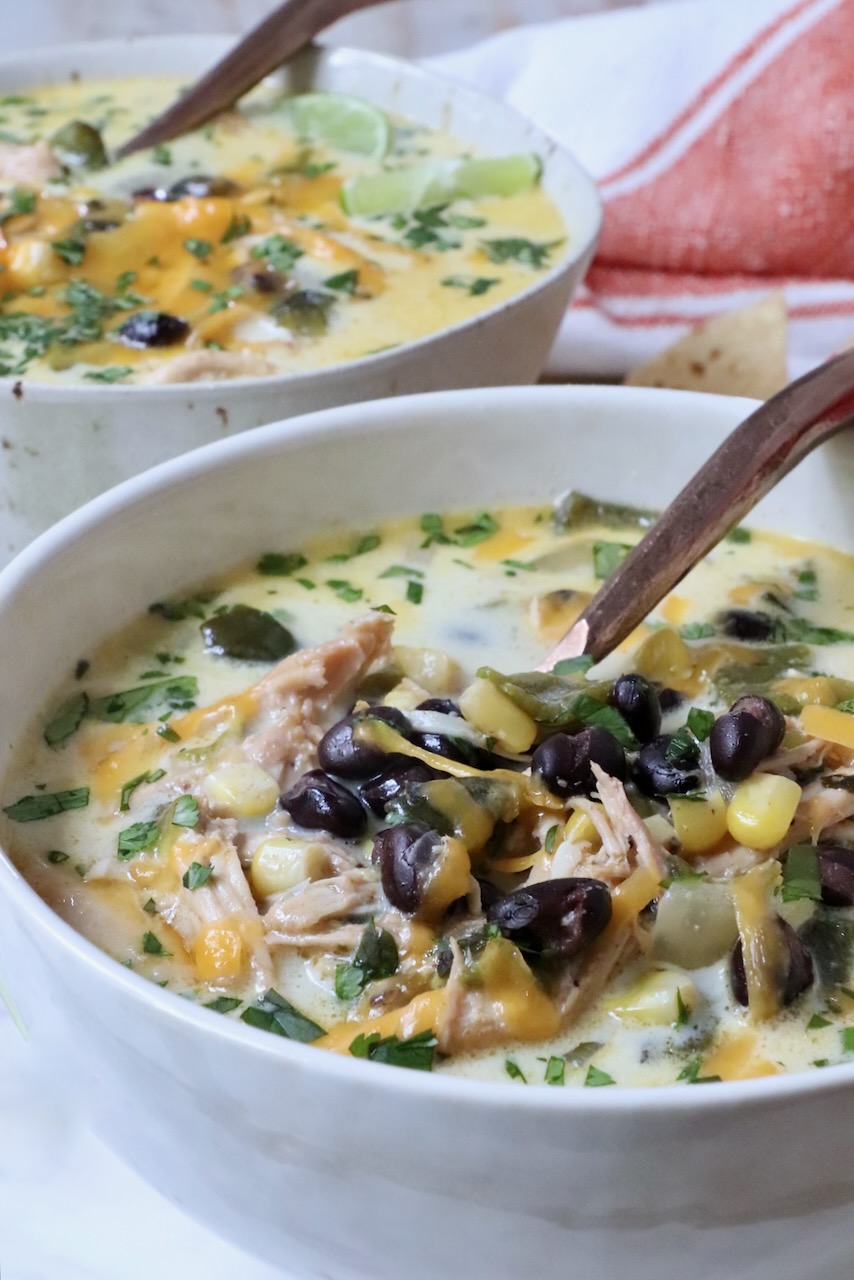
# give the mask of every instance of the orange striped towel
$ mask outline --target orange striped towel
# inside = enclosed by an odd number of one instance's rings
[[[553,373],[615,376],[649,358],[704,318],[745,305],[780,287],[786,296],[790,320],[790,371],[802,374],[854,336],[854,0],[682,0],[513,30],[464,51],[431,60],[435,68],[503,97],[574,151],[599,183],[606,209],[602,240],[584,289],[566,318],[549,364]]]

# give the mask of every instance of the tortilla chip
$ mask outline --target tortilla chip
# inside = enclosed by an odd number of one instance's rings
[[[786,361],[787,335],[787,310],[783,294],[779,290],[744,308],[712,318],[630,373],[625,380],[625,385],[664,387],[767,399],[789,382]]]

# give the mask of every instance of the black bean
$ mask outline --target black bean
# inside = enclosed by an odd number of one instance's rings
[[[722,715],[713,724],[709,738],[712,763],[719,776],[731,782],[739,782],[750,776],[768,753],[767,749],[768,737],[764,725],[752,715],[744,711]]]
[[[427,876],[442,840],[441,834],[420,823],[404,823],[380,831],[374,839],[373,858],[380,866],[383,890],[391,905],[408,914],[414,914],[420,907]]]
[[[766,755],[773,755],[782,744],[786,729],[785,718],[777,706],[769,699],[758,695],[750,694],[738,698],[729,709],[731,713],[747,712],[760,722],[766,737]]]
[[[236,604],[205,621],[200,627],[207,651],[215,656],[248,662],[274,662],[293,653],[296,648],[296,642],[291,632],[270,614],[243,604]]]
[[[778,915],[775,920],[781,931],[786,953],[785,973],[781,975],[779,996],[783,1006],[787,1006],[812,985],[814,978],[813,962],[810,954],[792,927]],[[730,957],[730,985],[736,1001],[743,1006],[748,1007],[748,990],[744,965],[742,943],[739,938]]]
[[[141,311],[129,317],[116,331],[121,342],[126,346],[138,349],[172,346],[184,341],[191,328],[185,320],[164,312],[148,311]]]
[[[608,774],[621,780],[626,777],[626,762],[624,750],[610,732],[600,726],[591,726],[576,734],[556,733],[537,748],[532,757],[532,772],[541,778],[549,790],[561,797],[593,793],[596,784],[591,765],[596,763]]]
[[[775,621],[772,616],[764,612],[736,608],[725,611],[719,615],[718,621],[724,635],[734,639],[750,642],[766,641],[772,638],[775,628]]]
[[[386,766],[374,777],[363,783],[359,790],[360,798],[378,818],[385,818],[387,805],[398,797],[408,787],[434,780],[444,775],[424,764],[402,755],[385,756]]]
[[[588,947],[604,930],[611,918],[611,897],[608,888],[601,880],[582,878],[566,878],[544,881],[512,893],[491,904],[487,911],[487,920],[497,925],[503,934],[518,942],[526,952],[534,951],[544,960],[569,959]]]
[[[293,787],[280,798],[280,806],[291,814],[296,823],[305,828],[323,830],[344,839],[356,838],[362,834],[367,824],[367,816],[358,799],[341,784],[320,770],[313,770],[302,775]]]
[[[620,712],[639,742],[643,743],[652,739],[660,732],[661,722],[661,708],[658,697],[652,685],[640,674],[629,674],[620,677],[615,681],[608,698],[609,703]]]
[[[419,704],[415,709],[419,711],[430,711],[458,717],[463,717],[459,707],[453,700],[446,698],[433,697],[426,700]]]
[[[136,201],[164,201],[167,197],[166,189],[147,186],[135,189],[131,193],[131,198]]]
[[[174,201],[186,197],[202,198],[214,196],[230,196],[236,194],[239,189],[238,185],[230,179],[219,175],[205,175],[197,174],[187,176],[178,180],[171,185],[166,193],[165,198],[170,201]]]
[[[255,261],[242,264],[234,268],[231,274],[233,281],[244,288],[266,295],[273,295],[282,293],[290,283],[288,278],[277,271],[268,263]]]
[[[673,688],[665,687],[658,691],[658,699],[660,708],[663,714],[665,714],[681,705],[685,699],[683,694]]]
[[[430,731],[431,732],[416,732],[411,735],[411,740],[414,744],[431,753],[455,761],[474,765],[477,749],[472,744]]]
[[[698,760],[681,752],[677,759],[668,759],[668,753],[673,737],[665,734],[657,737],[642,748],[634,764],[634,778],[641,791],[650,796],[664,796],[672,794],[686,794],[698,789],[700,785],[700,775],[697,767]]]
[[[820,876],[822,901],[827,905],[837,907],[849,907],[854,905],[854,850],[843,846],[819,844],[816,850]]]
[[[409,723],[401,711],[392,707],[375,707],[368,713],[359,713],[347,716],[332,727],[322,738],[318,747],[318,759],[322,768],[341,777],[353,779],[363,779],[371,777],[381,769],[388,759],[388,754],[379,748],[354,736],[354,728],[365,721],[367,715],[385,721],[406,737],[410,728]]]

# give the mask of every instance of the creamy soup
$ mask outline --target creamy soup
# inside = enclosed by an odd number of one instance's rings
[[[364,101],[330,93],[289,97],[267,84],[213,123],[176,141],[111,162],[109,153],[178,96],[180,80],[148,77],[62,84],[0,98],[0,375],[63,383],[156,383],[298,372],[370,355],[457,324],[527,287],[566,253],[566,233],[558,210],[539,184],[539,160],[531,155],[479,158],[453,137],[386,114]]]
[[[148,614],[89,654],[70,655],[70,673],[24,741],[4,791],[3,843],[36,890],[65,920],[138,974],[223,1016],[333,1051],[409,1067],[557,1086],[657,1085],[739,1079],[838,1063],[854,1052],[854,650],[849,555],[790,538],[736,528],[622,647],[596,669],[577,659],[547,676],[530,672],[652,520],[649,514],[572,495],[555,508],[431,515],[279,549],[179,598],[152,602]]]

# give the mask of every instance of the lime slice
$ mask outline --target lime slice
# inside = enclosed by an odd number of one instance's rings
[[[391,131],[387,117],[381,110],[363,99],[343,94],[318,92],[301,95],[285,99],[282,112],[301,140],[317,142],[378,159],[385,155],[389,147]]]
[[[542,163],[538,155],[530,153],[496,157],[487,157],[460,162],[455,172],[455,197],[477,198],[493,196],[509,197],[525,191],[538,183],[542,172]]]
[[[405,213],[460,198],[478,198],[490,196],[510,196],[529,189],[539,180],[542,168],[539,158],[531,153],[461,161],[430,162],[353,178],[343,184],[340,201],[347,214],[366,217],[397,213]]]
[[[422,164],[355,177],[344,183],[341,192],[341,205],[348,215],[367,217],[415,210],[451,200],[454,192],[453,173],[448,164],[440,162],[428,162]]]

